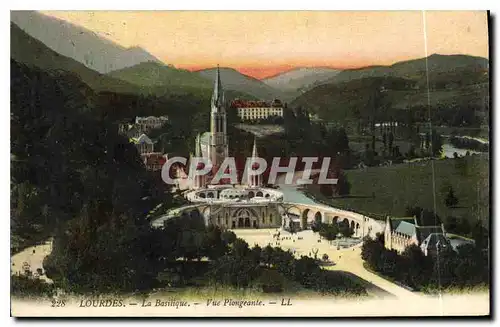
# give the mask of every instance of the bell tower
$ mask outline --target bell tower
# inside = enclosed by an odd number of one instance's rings
[[[215,76],[214,88],[211,100],[211,113],[210,134],[209,157],[214,168],[219,167],[228,155],[228,148],[226,130],[226,115],[224,99],[224,94],[220,77],[219,65],[217,66],[216,77]]]

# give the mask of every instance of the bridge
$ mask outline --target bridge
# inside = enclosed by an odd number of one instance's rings
[[[228,202],[209,201],[202,203],[197,203],[170,210],[164,215],[156,219],[152,222],[152,226],[157,228],[162,227],[165,221],[176,217],[197,216],[202,216],[207,223],[209,215],[214,215],[228,206],[235,207],[244,207],[267,206],[271,204],[277,205],[282,215],[286,214],[300,217],[300,225],[302,229],[308,229],[314,222],[331,223],[338,223],[343,222],[348,224],[354,231],[354,237],[363,237],[367,236],[374,237],[378,233],[383,233],[385,228],[385,221],[378,220],[361,214],[320,204],[305,204],[290,202],[273,201],[260,203],[256,202],[235,201]]]
[[[281,204],[287,214],[291,214],[300,217],[300,224],[302,229],[306,229],[315,222],[320,222],[330,224],[343,222],[348,224],[352,228],[354,232],[353,236],[358,237],[370,236],[373,237],[378,233],[383,233],[385,226],[385,221],[380,221],[364,215],[357,213],[320,204],[309,204],[291,203],[290,202]]]

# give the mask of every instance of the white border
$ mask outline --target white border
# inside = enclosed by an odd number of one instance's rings
[[[8,53],[9,45],[9,10],[26,10],[30,9],[47,10],[81,10],[85,9],[102,10],[156,10],[160,9],[179,10],[321,10],[418,10],[424,8],[428,10],[491,10],[494,15],[500,12],[498,8],[500,1],[494,0],[488,1],[484,0],[468,1],[459,0],[448,1],[423,0],[408,2],[398,0],[386,1],[354,0],[346,1],[290,0],[279,3],[266,0],[255,0],[247,2],[225,1],[201,1],[185,0],[177,2],[169,1],[106,1],[86,0],[78,3],[74,2],[49,0],[43,1],[27,0],[22,2],[2,2],[1,16],[2,20],[0,39],[3,46],[1,65],[3,65],[4,78],[1,93],[3,107],[1,111],[0,129],[5,140],[10,140],[9,89],[9,57]],[[3,310],[1,318],[10,317],[10,292],[7,280],[10,274],[6,267],[10,257],[10,206],[9,197],[10,151],[8,141],[0,142],[0,150],[2,170],[0,185],[1,193],[1,206],[4,214],[1,221],[5,247],[2,252],[2,258],[5,266],[2,270],[2,289],[1,306]],[[305,324],[312,321],[274,321],[270,322],[252,321],[261,325]],[[45,325],[49,326],[55,323],[65,324],[69,321],[28,321],[30,325]],[[226,324],[248,324],[243,321],[210,321],[205,322],[213,325]],[[329,324],[334,323],[344,325],[350,322],[333,320],[315,321],[315,323]],[[93,326],[103,326],[108,323],[123,323],[125,322],[89,321]],[[147,323],[171,324],[184,323],[180,321],[162,321],[154,320]],[[494,125],[500,127],[500,113],[497,112],[498,106],[491,110],[496,111]],[[499,152],[498,134],[492,142],[496,154]],[[422,321],[427,324],[434,325],[455,322],[435,321]],[[365,323],[386,325],[389,321],[379,321],[375,322],[366,320]],[[8,318],[8,326],[15,323],[26,324],[27,320],[20,322]],[[498,287],[498,266],[495,275],[495,292]],[[414,321],[390,321],[394,324],[406,323],[418,323]],[[494,226],[493,237],[498,235],[498,221]],[[497,193],[491,203],[500,203],[500,197]],[[495,91],[492,96],[499,94],[499,85],[495,83]],[[496,64],[491,76],[496,82]],[[492,45],[498,45],[498,34],[496,34]],[[496,250],[494,262],[498,264],[499,254]],[[143,325],[144,321],[136,322],[132,321],[125,323]],[[497,173],[494,181],[496,186],[499,178]],[[72,321],[72,323],[82,324],[82,321]],[[495,309],[499,306],[496,300]],[[360,324],[360,321],[349,323]],[[498,161],[494,168],[498,168]],[[194,324],[199,322],[189,322]]]

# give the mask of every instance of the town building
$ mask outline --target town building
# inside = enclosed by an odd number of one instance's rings
[[[161,127],[168,121],[168,117],[166,116],[158,116],[160,117],[153,116],[145,117],[141,117],[137,116],[135,120],[135,125],[144,133],[146,133],[153,129],[156,129]]]
[[[137,138],[142,134],[143,134],[142,130],[133,124],[127,123],[123,123],[119,124],[119,134],[126,136],[130,139],[131,138]]]
[[[159,152],[149,152],[151,153],[147,153],[141,154],[141,158],[143,159],[143,162],[147,170],[154,171],[160,171],[167,160],[167,156]]]
[[[158,152],[154,152],[155,143],[146,133],[153,129],[160,128],[169,119],[165,116],[157,117],[152,116],[148,117],[136,117],[135,122],[132,124],[128,121],[119,122],[118,127],[119,133],[129,138],[129,141],[135,145],[147,170],[156,171],[161,170],[163,165],[166,161],[166,155]]]
[[[407,218],[397,218],[388,216],[386,220],[386,225],[384,233],[384,243],[386,248],[390,250],[395,250],[400,253],[401,253],[409,246],[413,244],[419,246],[425,255],[433,254],[438,248],[443,248],[450,246],[450,242],[445,236],[444,228],[440,220],[433,222],[428,219],[424,220],[422,216],[418,217],[418,216]]]
[[[155,117],[157,116],[141,117],[137,116],[133,124],[129,121],[122,121],[118,123],[118,130],[119,134],[125,135],[130,138],[138,138],[142,134],[146,134],[150,131],[162,127],[168,120],[168,116],[163,116]]]
[[[264,119],[271,117],[283,117],[283,113],[284,107],[283,103],[277,99],[271,102],[261,101],[249,101],[237,99],[231,102],[230,108],[233,110],[237,110],[238,117],[243,121],[250,121]]]
[[[154,150],[154,143],[146,134],[141,134],[139,137],[135,138],[131,138],[130,140],[136,147],[140,155],[142,155],[148,153],[152,153]]]

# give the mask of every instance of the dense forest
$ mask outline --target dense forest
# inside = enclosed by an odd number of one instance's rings
[[[452,73],[435,76],[431,83],[429,93],[426,85],[419,85],[418,81],[407,78],[388,76],[367,77],[335,83],[321,85],[297,97],[290,105],[295,106],[304,106],[323,120],[337,121],[344,125],[368,125],[372,119],[378,122],[397,121],[403,123],[408,115],[412,115],[415,122],[420,123],[426,122],[429,118],[429,112],[433,113],[431,120],[437,125],[442,125],[460,127],[477,127],[483,124],[488,124],[489,118],[489,101],[488,76],[483,73],[471,74],[467,70],[453,73],[450,80],[446,78]]]
[[[140,221],[155,202],[165,199],[164,186],[146,171],[134,146],[125,138],[117,134],[116,126],[106,119],[99,119],[92,114],[98,106],[93,102],[94,94],[88,87],[72,75],[59,72],[46,72],[11,61],[11,197],[13,248],[20,248],[48,236],[55,227],[61,227],[66,222],[83,215],[95,220],[96,227],[106,221],[126,219]]]

